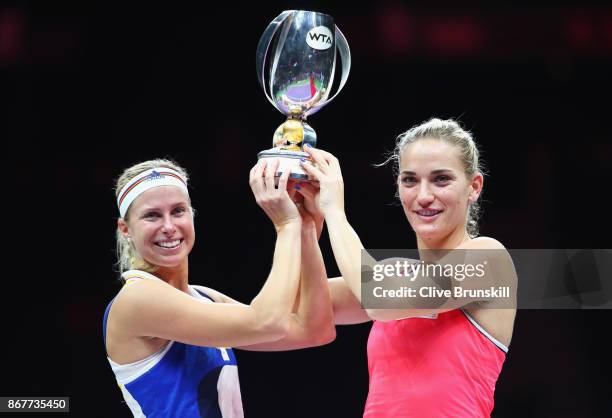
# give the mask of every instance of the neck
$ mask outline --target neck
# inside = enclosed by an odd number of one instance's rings
[[[186,293],[188,292],[188,263],[187,258],[181,265],[174,267],[160,267],[155,271],[155,275],[177,289]]]

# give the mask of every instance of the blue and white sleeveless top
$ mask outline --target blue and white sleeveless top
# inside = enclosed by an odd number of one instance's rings
[[[135,417],[228,418],[244,418],[242,406],[236,359],[231,349],[225,348],[195,346],[174,341],[170,342],[157,352],[137,362],[119,365],[107,357],[126,402]],[[148,279],[161,280],[145,271],[131,270],[122,274],[128,285],[135,280]],[[189,294],[205,303],[213,303],[213,299],[189,285]],[[106,346],[106,328],[108,315],[114,298],[106,308],[103,321],[103,337]]]

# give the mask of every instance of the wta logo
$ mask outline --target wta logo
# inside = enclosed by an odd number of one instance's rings
[[[319,26],[312,29],[307,33],[306,37],[306,41],[309,46],[314,49],[321,50],[325,50],[329,48],[333,45],[333,36],[331,31],[327,27],[323,26]]]

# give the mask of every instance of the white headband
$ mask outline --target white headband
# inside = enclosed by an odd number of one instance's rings
[[[121,190],[117,198],[117,203],[121,217],[123,218],[131,204],[140,194],[152,188],[156,187],[169,185],[179,187],[188,195],[187,182],[177,171],[166,167],[158,167],[146,171],[138,175],[124,186]]]

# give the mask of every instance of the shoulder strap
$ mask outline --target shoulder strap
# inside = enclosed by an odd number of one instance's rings
[[[194,287],[193,288],[194,290],[204,297],[205,297],[213,302],[215,302],[215,300],[211,297],[202,291]]]
[[[105,348],[106,346],[106,333],[107,321],[110,309],[115,299],[116,298],[113,298],[106,307],[103,318],[103,330],[102,328],[103,334],[103,341]]]

